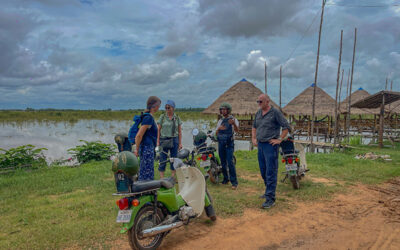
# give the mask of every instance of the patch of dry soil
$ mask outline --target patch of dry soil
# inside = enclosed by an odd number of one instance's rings
[[[261,249],[265,250],[276,249],[400,249],[400,177],[380,186],[369,187],[361,185],[354,187],[352,191],[345,194],[337,195],[333,200],[326,202],[304,203],[296,203],[296,209],[290,212],[286,211],[271,214],[267,211],[259,210],[245,210],[244,216],[224,219],[218,218],[217,222],[212,225],[207,225],[203,217],[195,222],[183,227],[174,230],[164,239],[160,249]],[[113,244],[116,249],[129,249],[127,238],[122,238]]]

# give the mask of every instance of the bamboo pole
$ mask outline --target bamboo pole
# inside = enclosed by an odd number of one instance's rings
[[[350,129],[351,121],[351,98],[352,90],[353,76],[354,70],[355,54],[356,50],[357,32],[357,28],[355,28],[354,39],[353,54],[352,63],[351,74],[351,78],[349,90],[348,108],[348,121],[349,119],[348,123],[349,125],[348,130]]]
[[[322,7],[320,23],[318,41],[318,46],[316,63],[316,67],[314,85],[313,91],[312,108],[312,112],[311,129],[310,148],[311,152],[314,153],[314,147],[313,143],[314,129],[315,109],[315,99],[317,83],[318,69],[319,60],[320,48],[320,43],[322,30],[323,18],[324,12],[325,0],[322,0]]]
[[[265,60],[265,94],[267,94],[267,65]]]
[[[338,110],[342,110],[340,109],[341,103],[341,93],[343,81],[344,75],[344,69],[342,69],[342,72],[340,85],[339,89],[338,104]],[[338,133],[339,135],[340,128],[339,126],[338,129]],[[340,122],[340,113],[339,116],[338,122]]]
[[[337,142],[337,138],[338,118],[338,94],[340,75],[341,62],[342,50],[343,31],[342,29],[341,31],[340,46],[339,59],[337,77],[336,95],[335,100],[335,118],[334,137],[334,144],[335,146]]]
[[[349,119],[348,115],[348,111],[349,107],[347,107],[347,111],[345,119],[345,134],[347,139],[348,135],[348,128],[349,124],[348,123],[349,121],[348,117]],[[348,78],[347,83],[346,98],[349,98],[349,93],[350,77],[350,69],[349,67]]]
[[[380,118],[379,135],[379,147],[382,148],[383,146],[383,138],[384,122],[384,113],[385,99],[385,95],[383,92],[382,99],[382,103],[380,109]]]
[[[282,104],[281,100],[282,96],[281,97],[282,83],[282,64],[280,67],[280,82],[279,97],[279,106],[281,111],[282,111],[282,107],[281,103]]]

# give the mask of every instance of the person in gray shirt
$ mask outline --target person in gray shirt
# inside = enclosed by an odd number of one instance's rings
[[[273,206],[275,202],[275,195],[277,183],[278,165],[278,157],[279,145],[287,135],[290,129],[289,123],[280,111],[270,105],[270,100],[267,94],[263,94],[258,97],[257,102],[260,108],[255,115],[252,131],[252,141],[253,145],[258,147],[258,157],[260,172],[266,187],[265,194],[259,198],[265,198],[266,200],[262,205],[263,208],[269,208]],[[281,132],[281,127],[282,129],[282,135]]]

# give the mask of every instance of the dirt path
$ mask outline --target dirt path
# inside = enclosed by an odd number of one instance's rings
[[[173,231],[164,240],[160,249],[271,249],[400,249],[400,178],[379,187],[354,186],[348,194],[337,195],[334,199],[328,202],[304,203],[296,204],[297,208],[290,213],[288,211],[271,213],[267,211],[255,210],[246,210],[243,216],[237,218],[219,219],[214,225],[208,225],[204,223],[204,219]],[[128,242],[123,239],[117,242],[118,249],[129,249]]]

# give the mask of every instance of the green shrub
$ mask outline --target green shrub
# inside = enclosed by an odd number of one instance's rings
[[[0,169],[4,169],[29,168],[36,168],[41,166],[45,166],[47,165],[45,157],[42,152],[47,148],[35,148],[35,146],[29,144],[7,150],[0,148]]]
[[[115,152],[116,146],[111,144],[102,143],[101,141],[97,141],[89,142],[84,140],[80,140],[80,141],[85,143],[84,145],[80,145],[75,147],[75,148],[68,149],[68,151],[80,164],[85,163],[93,160],[96,161],[109,160],[111,156],[115,154]]]

